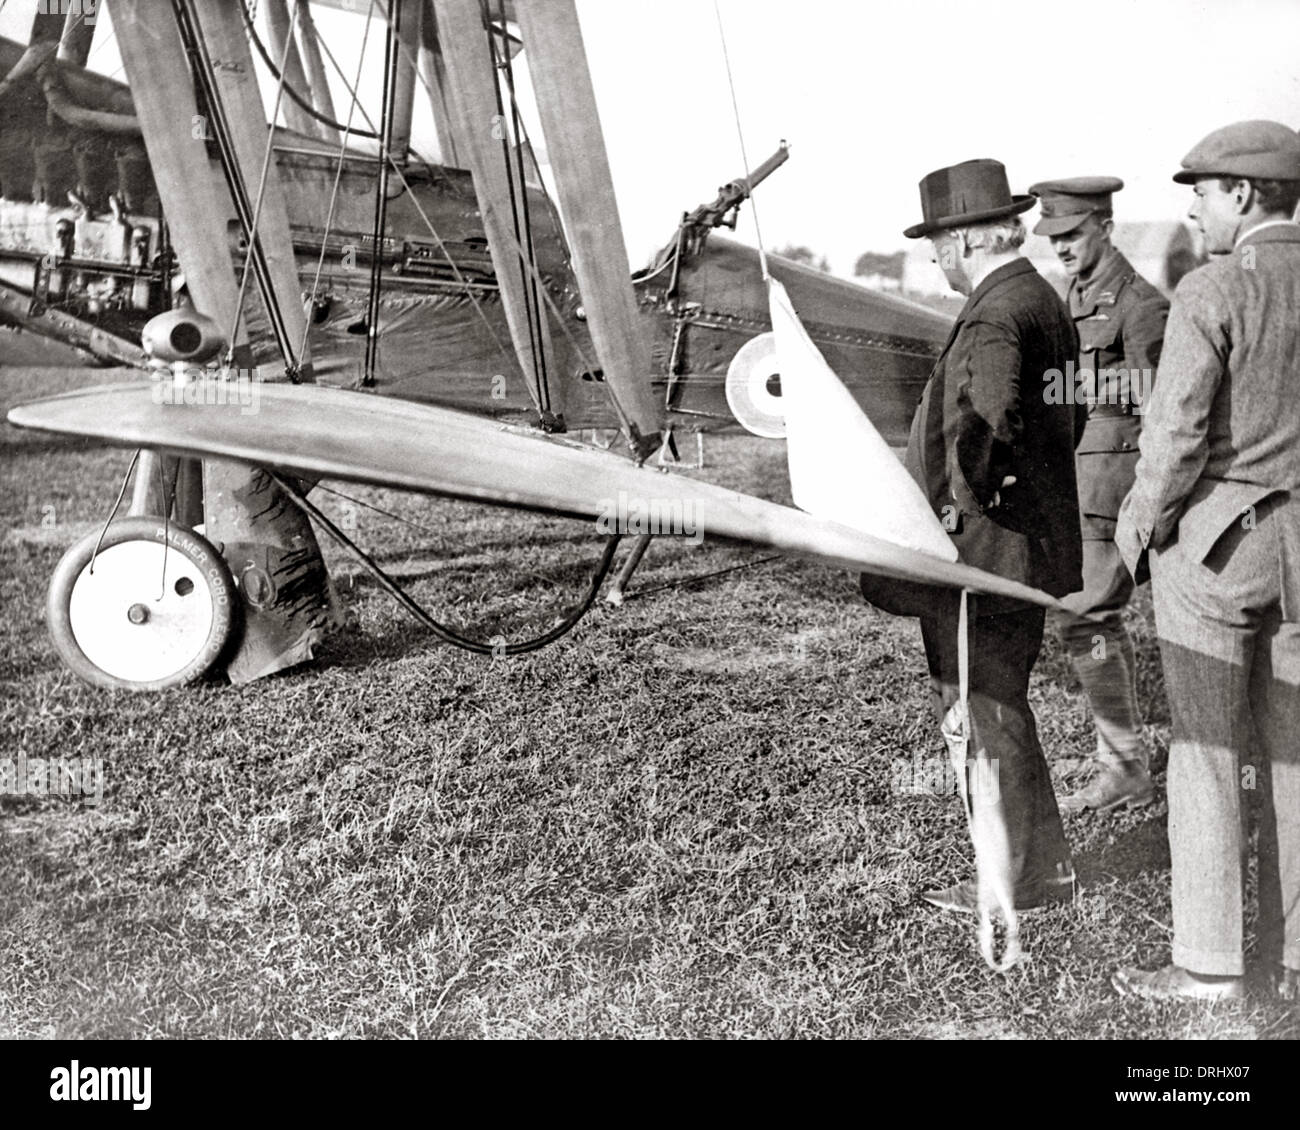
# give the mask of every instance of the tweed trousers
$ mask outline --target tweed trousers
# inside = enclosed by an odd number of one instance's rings
[[[1258,811],[1259,893],[1258,948],[1264,958],[1300,970],[1300,623],[1284,618],[1284,548],[1279,506],[1300,508],[1300,502],[1276,497],[1259,506],[1251,521],[1234,522],[1201,562],[1180,548],[1176,539],[1151,555],[1153,601],[1172,720],[1167,786],[1172,869],[1173,961],[1192,972],[1214,975],[1244,974],[1244,898],[1250,810]]]

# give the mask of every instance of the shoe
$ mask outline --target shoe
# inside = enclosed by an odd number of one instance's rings
[[[1141,807],[1151,803],[1155,798],[1155,790],[1148,772],[1143,767],[1133,771],[1121,771],[1109,766],[1102,769],[1090,783],[1058,802],[1060,810],[1065,813],[1078,813],[1088,810],[1103,812],[1124,806]]]
[[[1135,996],[1153,1000],[1173,1000],[1184,999],[1208,1001],[1243,998],[1244,994],[1244,978],[1237,976],[1215,977],[1194,974],[1172,963],[1154,971],[1146,971],[1132,967],[1121,968],[1111,976],[1112,985],[1120,996]]]
[[[979,914],[978,884],[976,880],[965,880],[945,889],[923,891],[920,897],[938,908],[962,913]],[[1074,896],[1075,882],[1071,876],[1066,880],[1056,879],[1047,881],[1035,892],[1030,895],[1017,895],[1015,911],[1022,912],[1071,903]]]

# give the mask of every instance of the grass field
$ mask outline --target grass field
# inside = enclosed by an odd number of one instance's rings
[[[1167,960],[1169,903],[1163,803],[1136,814],[1072,819],[1066,824],[1085,892],[1073,905],[1024,917],[1025,961],[1003,977],[986,970],[975,949],[973,926],[917,901],[921,887],[969,875],[972,857],[959,804],[917,771],[945,757],[928,709],[918,628],[865,607],[847,575],[787,560],[594,611],[565,641],[529,658],[490,660],[434,644],[375,586],[342,562],[335,578],[350,620],[309,666],[241,688],[214,683],[142,698],[85,687],[59,665],[41,622],[45,584],[64,546],[110,507],[127,455],[57,443],[4,426],[0,582],[3,587],[0,747],[4,755],[104,758],[106,791],[97,808],[52,798],[0,797],[0,1037],[717,1037],[1296,1038],[1300,1019],[1275,1004],[1155,1005],[1116,999],[1107,981],[1116,965]],[[360,541],[399,571],[426,605],[483,636],[533,634],[576,595],[600,547],[585,525],[359,489],[367,501],[404,510],[424,531],[356,511]],[[1056,642],[1049,638],[1031,692],[1058,785],[1069,787],[1093,741],[1085,706]],[[707,477],[781,499],[783,446],[743,437],[710,438]],[[656,543],[633,584],[642,588],[757,558],[759,551]],[[1161,783],[1169,729],[1146,599],[1129,612],[1140,650],[1140,686]],[[46,371],[0,374],[6,403],[79,379]],[[338,517],[349,504],[325,495],[321,505]]]

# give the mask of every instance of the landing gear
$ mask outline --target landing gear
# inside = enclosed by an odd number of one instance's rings
[[[147,516],[112,521],[102,539],[97,530],[70,548],[53,573],[47,599],[47,618],[53,641],[67,667],[82,678],[97,686],[135,691],[153,691],[193,683],[209,671],[225,651],[235,627],[239,603],[236,588],[223,558],[209,542],[187,527]]]

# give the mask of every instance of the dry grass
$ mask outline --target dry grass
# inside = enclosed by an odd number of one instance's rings
[[[297,1036],[1295,1038],[1297,1018],[1271,1005],[1153,1006],[1115,999],[1107,982],[1116,964],[1166,959],[1169,913],[1163,807],[1067,825],[1087,892],[1075,905],[1026,918],[1027,960],[1005,977],[989,973],[974,950],[973,928],[916,901],[922,885],[968,874],[971,850],[954,797],[900,793],[894,774],[915,752],[943,756],[927,708],[918,629],[867,609],[843,574],[788,561],[595,612],[564,642],[529,658],[491,661],[432,644],[368,580],[339,571],[353,627],[330,642],[314,665],[240,689],[215,684],[145,698],[84,687],[58,664],[41,622],[45,582],[66,540],[108,508],[125,456],[55,444],[5,428],[0,526],[28,531],[0,542],[3,593],[0,746],[6,754],[104,757],[108,792],[97,810],[58,800],[0,798],[0,1035],[79,1037]],[[402,504],[429,532],[399,528],[360,512],[360,539],[404,572],[420,599],[475,631],[535,632],[579,587],[599,548],[584,526],[368,491],[380,505]],[[1055,642],[1048,642],[1032,687],[1045,745],[1058,773],[1086,753],[1091,739],[1084,705]],[[782,488],[781,447],[736,437],[711,440],[709,476],[777,497]],[[638,578],[642,586],[748,559],[750,550],[655,546]],[[1145,604],[1134,609],[1145,706],[1161,771],[1168,728]],[[10,403],[51,378],[5,375]],[[63,536],[32,536],[50,505]]]

